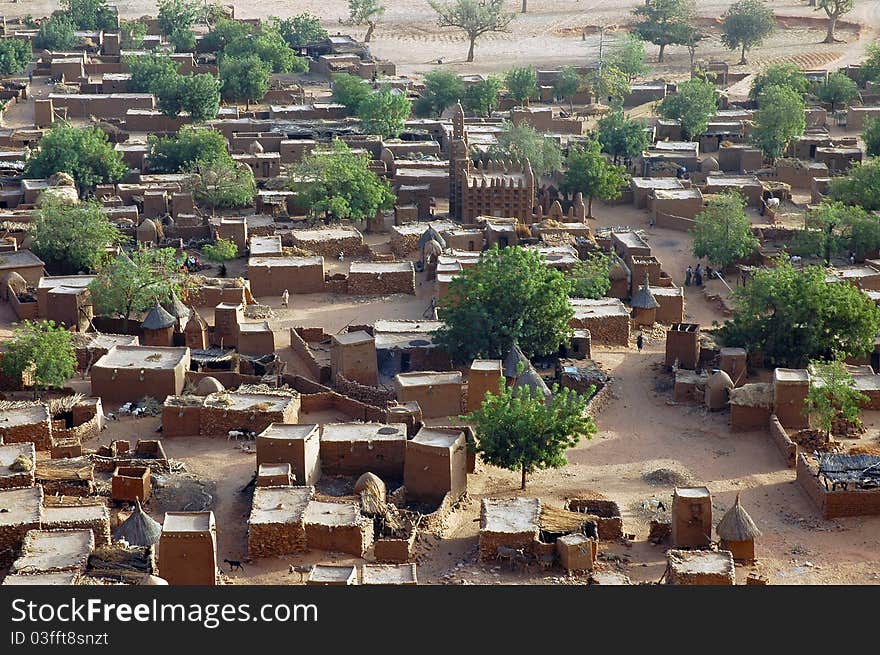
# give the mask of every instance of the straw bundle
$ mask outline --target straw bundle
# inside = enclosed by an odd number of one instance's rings
[[[567,533],[580,531],[585,523],[597,521],[597,517],[581,513],[556,508],[542,504],[540,515],[540,526],[542,530],[552,533]]]

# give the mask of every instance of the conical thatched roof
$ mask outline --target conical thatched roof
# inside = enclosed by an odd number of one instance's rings
[[[162,525],[156,521],[144,512],[138,501],[133,512],[114,532],[114,539],[125,539],[130,546],[150,546],[155,544],[161,539]]]
[[[193,307],[192,309],[184,329],[186,331],[200,331],[208,327],[207,323]]]
[[[177,319],[181,329],[185,325],[190,315],[191,311],[178,297],[176,293],[172,292],[172,297],[171,302],[166,304],[165,308],[171,315]]]
[[[653,309],[659,307],[659,303],[653,295],[650,289],[648,274],[646,272],[644,285],[634,294],[631,300],[631,307],[641,309]]]
[[[149,311],[142,324],[142,329],[155,330],[164,329],[174,325],[177,322],[174,316],[173,316],[163,308],[157,302],[153,308]]]
[[[433,240],[440,244],[441,248],[445,249],[447,244],[445,240],[436,229],[429,225],[425,232],[420,236],[418,243],[419,248],[422,249],[428,241]]]
[[[521,361],[527,369],[530,365],[530,363],[515,342],[511,349],[503,360],[503,373],[506,378],[516,378],[519,374],[519,365]]]
[[[552,398],[552,393],[535,369],[529,364],[522,374],[517,377],[513,388],[527,387],[531,388],[534,396],[541,395],[546,399]]]
[[[720,538],[726,541],[748,541],[762,535],[760,531],[750,516],[741,505],[738,493],[734,506],[730,508],[718,524],[716,530]]]

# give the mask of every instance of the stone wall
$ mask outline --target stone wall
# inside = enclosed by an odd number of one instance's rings
[[[391,271],[387,270],[372,272],[349,272],[347,290],[350,295],[377,295],[400,294],[415,294],[415,273],[413,268],[407,271]]]
[[[340,374],[336,375],[335,386],[338,392],[353,399],[375,406],[383,406],[389,402],[396,400],[396,394],[394,390],[380,387],[375,387],[361,384],[355,381],[349,380]]]
[[[314,329],[306,328],[290,328],[290,343],[291,347],[299,356],[315,379],[322,383],[330,382],[331,370],[329,364],[320,364],[310,348],[307,340],[312,340],[319,341],[326,337],[320,329],[318,330],[321,336],[320,338],[312,339],[316,335]]]

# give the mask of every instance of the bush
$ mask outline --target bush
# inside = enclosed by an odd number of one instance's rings
[[[34,39],[33,43],[35,48],[41,50],[60,51],[72,49],[78,43],[78,39],[75,33],[76,29],[74,24],[70,18],[60,15],[54,15],[42,23],[38,32]]]
[[[237,245],[233,241],[220,238],[214,244],[207,244],[202,247],[202,252],[205,258],[210,261],[221,262],[235,259],[238,255]]]
[[[150,141],[151,146],[150,161],[151,168],[158,172],[173,173],[191,169],[198,161],[228,157],[227,143],[225,137],[218,131],[206,129],[196,129],[188,126],[182,128],[175,136],[167,137],[159,137],[151,136]]]
[[[16,75],[22,73],[30,63],[32,56],[31,46],[29,42],[21,39],[2,39],[0,42],[0,75]]]

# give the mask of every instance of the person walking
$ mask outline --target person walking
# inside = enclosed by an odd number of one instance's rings
[[[698,264],[694,272],[694,282],[695,286],[702,286],[702,278],[703,276],[701,264]]]
[[[286,288],[281,295],[281,306],[286,309],[289,305],[289,292]]]
[[[639,352],[643,351],[642,350],[644,345],[644,341],[643,334],[639,332],[636,343]]]
[[[691,265],[689,265],[686,270],[685,279],[685,286],[690,286],[691,284],[692,279],[693,275],[693,270]]]

